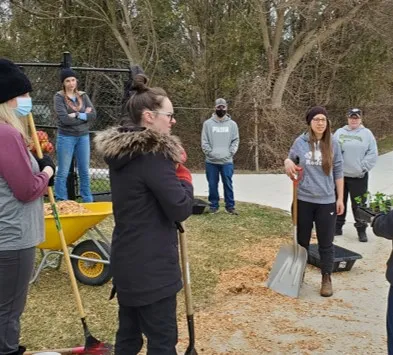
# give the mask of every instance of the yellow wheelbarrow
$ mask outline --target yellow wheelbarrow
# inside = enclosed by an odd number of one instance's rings
[[[93,202],[91,203],[80,203],[84,208],[90,211],[89,213],[60,215],[61,222],[67,246],[73,249],[70,255],[72,264],[76,278],[83,284],[95,286],[102,285],[109,281],[111,277],[109,268],[110,260],[110,242],[103,234],[96,225],[107,217],[112,214],[112,202]],[[59,269],[63,255],[60,239],[57,232],[55,219],[51,214],[45,217],[45,241],[36,247],[41,251],[42,259],[35,271],[30,283],[35,282],[42,270],[48,268]],[[87,233],[90,239],[74,244]]]

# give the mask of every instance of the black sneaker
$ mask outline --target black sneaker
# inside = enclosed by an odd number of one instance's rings
[[[367,242],[368,240],[367,235],[365,231],[362,231],[358,232],[358,237],[360,242]]]
[[[342,236],[343,234],[342,228],[336,228],[335,232],[335,236]]]
[[[233,215],[238,215],[238,212],[234,209],[236,208],[230,208],[226,209],[226,212]]]
[[[218,212],[218,208],[210,207],[209,209],[209,213],[214,214],[216,214]]]

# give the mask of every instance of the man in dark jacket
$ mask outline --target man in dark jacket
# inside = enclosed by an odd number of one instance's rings
[[[135,93],[128,102],[129,124],[122,127],[112,128],[98,134],[95,140],[97,149],[102,153],[109,167],[115,225],[113,236],[111,254],[111,268],[119,305],[119,328],[116,336],[115,355],[136,355],[142,348],[142,334],[146,335],[148,342],[148,355],[175,355],[177,339],[176,304],[176,294],[182,287],[178,248],[176,221],[184,221],[192,214],[193,200],[193,189],[190,171],[182,165],[182,149],[178,140],[169,133],[175,121],[173,115],[173,107],[164,90],[157,88],[147,88],[145,76],[137,75],[134,85]]]
[[[371,223],[372,228],[375,235],[391,240],[393,240],[393,211],[391,211],[387,214],[379,214],[374,217],[367,218],[364,214],[358,214],[357,212],[357,217],[362,219],[366,223]],[[393,285],[393,250],[387,262],[386,277],[391,286],[390,286],[388,298],[387,316],[386,321],[387,328],[388,350],[388,355],[393,355]]]

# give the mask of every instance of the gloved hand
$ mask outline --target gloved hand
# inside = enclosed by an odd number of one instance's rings
[[[53,170],[53,174],[51,178],[49,179],[48,186],[53,186],[54,184],[54,179],[56,170],[56,166],[55,164],[49,155],[45,154],[44,154],[42,159],[40,159],[37,157],[35,157],[41,171],[47,166],[51,167]]]
[[[176,172],[176,176],[181,180],[187,181],[188,183],[192,184],[192,177],[190,171],[182,164],[178,164],[177,167]]]

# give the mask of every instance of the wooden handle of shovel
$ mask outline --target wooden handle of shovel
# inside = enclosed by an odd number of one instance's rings
[[[48,194],[50,203],[52,208],[53,214],[55,220],[56,226],[61,242],[62,250],[64,254],[68,272],[80,316],[83,320],[85,317],[85,313],[82,305],[82,301],[80,295],[76,280],[71,262],[71,260],[68,249],[65,239],[57,209],[52,187],[48,185]],[[33,117],[31,113],[28,116],[28,124],[29,124],[37,155],[40,160],[43,156],[42,150],[39,141]]]
[[[39,354],[45,352],[50,352],[59,353],[63,355],[72,355],[76,353],[73,350],[73,348],[65,348],[63,349],[55,349],[36,351],[27,351],[22,354],[25,355],[32,355]]]
[[[178,223],[179,234],[179,238],[182,264],[183,271],[184,287],[186,303],[186,311],[187,315],[193,315],[193,307],[191,287],[191,283],[190,270],[188,256],[188,245],[184,227],[184,223]]]
[[[298,185],[297,181],[293,181],[293,203],[292,212],[293,226],[297,226],[298,204],[297,201],[297,185]]]

